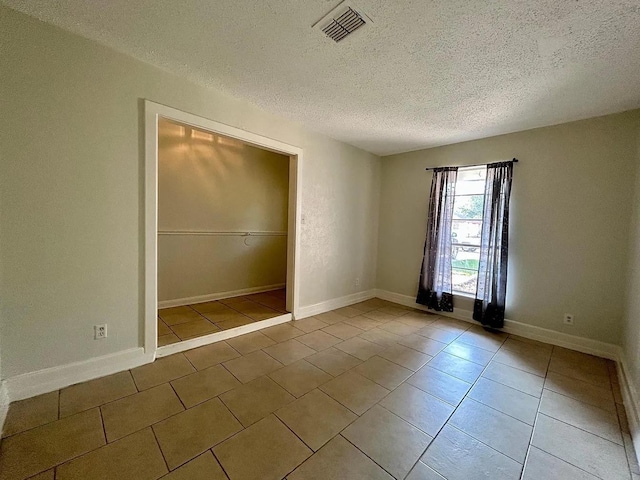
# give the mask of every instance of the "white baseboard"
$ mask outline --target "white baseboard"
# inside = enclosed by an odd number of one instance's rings
[[[296,319],[300,319],[323,313],[367,300],[375,297],[376,290],[373,289],[329,300],[308,306],[300,307],[296,315]]]
[[[629,373],[625,352],[620,349],[620,358],[618,362],[618,375],[624,404],[634,448],[636,454],[636,458],[640,458],[640,412],[638,407],[640,399],[638,395],[638,389]]]
[[[292,321],[292,313],[287,313],[279,316],[241,326],[218,332],[204,336],[186,340],[157,348],[156,357],[159,358],[177,353],[217,342],[263,329],[272,326]]]
[[[50,392],[78,383],[112,374],[152,362],[154,358],[154,354],[145,354],[143,348],[139,347],[74,363],[49,368],[8,378],[4,382],[8,398],[11,402]]]
[[[511,320],[505,318],[504,332],[543,342],[602,357],[618,361],[619,357],[620,347],[616,345],[587,338],[563,333]],[[423,305],[417,304],[414,297],[383,290],[376,290],[376,297],[425,311],[429,310]],[[454,308],[454,312],[431,312],[469,322],[479,326],[479,323],[472,319],[472,311]]]
[[[286,283],[284,283],[270,285],[253,287],[236,290],[184,298],[161,301],[158,302],[158,308],[167,308],[186,305],[201,303],[240,296],[264,292],[281,289],[286,287]]]
[[[6,382],[0,380],[0,437],[2,436],[4,425],[6,418],[10,402],[6,386]]]

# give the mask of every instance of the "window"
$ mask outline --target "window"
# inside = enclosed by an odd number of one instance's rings
[[[485,166],[477,167],[462,168],[458,170],[455,192],[452,226],[452,253],[451,257],[452,269],[452,285],[453,293],[467,295],[475,295],[477,285],[484,203],[484,198],[486,175],[487,170]]]

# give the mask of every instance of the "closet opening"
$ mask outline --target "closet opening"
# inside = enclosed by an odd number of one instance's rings
[[[301,151],[295,147],[146,101],[146,193],[145,338],[145,351],[159,357],[222,340],[292,320],[296,309],[296,257],[300,218],[297,182]]]

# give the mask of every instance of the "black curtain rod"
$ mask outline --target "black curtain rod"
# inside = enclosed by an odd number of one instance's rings
[[[457,168],[463,168],[472,167],[489,165],[486,163],[482,163],[484,164],[477,164],[467,165],[457,166]],[[433,170],[437,168],[447,168],[445,167],[428,167],[427,169],[426,167],[426,171]],[[518,159],[514,158],[510,161],[517,164],[519,161]]]

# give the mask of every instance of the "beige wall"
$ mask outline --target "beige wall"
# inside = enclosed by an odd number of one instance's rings
[[[634,209],[633,214],[631,236],[631,251],[629,263],[630,270],[628,286],[627,302],[623,327],[622,347],[629,376],[632,384],[636,389],[640,389],[640,129],[638,129],[637,158],[636,163]]]
[[[300,303],[304,306],[374,288],[380,158],[312,132],[242,101],[194,84],[82,38],[0,6],[0,97],[2,104],[0,119],[1,170],[0,175],[0,291],[2,295],[2,374],[7,377],[141,346],[143,331],[143,143],[142,102],[144,98],[304,148],[304,162],[301,175],[303,225],[301,251]],[[109,323],[109,339],[93,341],[93,324]]]
[[[234,139],[224,138],[196,130],[162,119],[159,123],[158,178],[158,231],[258,232],[287,232],[289,157],[247,145]],[[158,240],[158,301],[173,300],[220,293],[249,288],[286,283],[287,236],[257,236],[247,239],[240,236],[166,235],[160,234]]]
[[[629,224],[636,157],[636,143],[640,111],[614,115],[383,158],[378,263],[378,288],[411,296],[416,294],[426,228],[427,206],[431,175],[423,169],[428,166],[474,164],[517,158],[521,161],[515,167],[511,204],[510,247],[507,300],[507,318],[528,324],[612,343],[620,343],[627,274]],[[563,313],[575,314],[575,326],[571,327],[562,324]],[[468,310],[471,303],[462,301],[457,305]]]

